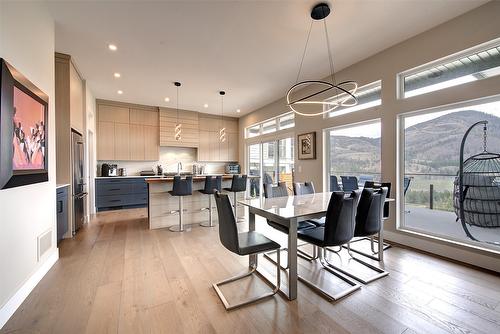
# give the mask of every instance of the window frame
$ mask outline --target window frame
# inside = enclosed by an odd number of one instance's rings
[[[405,100],[413,97],[420,96],[450,88],[460,86],[467,83],[463,83],[416,95],[412,96],[405,96],[405,78],[412,75],[438,67],[438,66],[448,64],[461,58],[468,57],[495,47],[500,47],[500,38],[496,38],[489,41],[472,47],[440,58],[412,68],[398,73],[396,76],[396,96],[397,100]],[[483,79],[475,80],[476,81],[480,81]]]
[[[382,80],[381,79],[374,81],[359,87],[355,95],[359,94],[365,90],[369,90],[380,87],[380,104],[371,105],[361,108],[358,107],[365,104],[360,104],[350,107],[344,108],[346,109],[335,110],[324,114],[323,118],[328,119],[346,115],[349,114],[354,113],[365,110],[371,108],[376,108],[382,106],[382,91],[383,87]],[[344,97],[348,94],[344,93],[337,96],[336,99],[340,97]],[[346,111],[350,109],[357,109],[342,113],[337,113],[339,112]],[[323,106],[324,110],[327,109],[327,106]],[[333,96],[330,100],[335,98]]]
[[[278,132],[284,130],[290,130],[294,128],[295,126],[295,116],[293,111],[289,112],[287,112],[271,118],[253,124],[246,127],[245,130],[245,139],[253,139],[260,136],[267,136]],[[286,127],[282,129],[281,130],[280,123],[281,118],[282,118],[290,115],[293,115],[293,126]],[[272,122],[273,120],[275,123],[275,128],[276,130],[269,132],[264,133],[263,129],[263,125],[266,123]],[[249,129],[259,126],[259,133],[255,135],[251,136],[249,136]]]

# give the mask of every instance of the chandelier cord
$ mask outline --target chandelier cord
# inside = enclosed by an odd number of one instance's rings
[[[176,94],[176,102],[177,120],[177,124],[179,124],[179,86],[176,86],[177,89]]]
[[[313,24],[314,21],[311,18],[311,23],[309,29],[306,41],[303,52],[300,64],[298,74],[297,72],[296,82],[296,84],[299,80],[305,57],[311,33]]]
[[[330,69],[330,74],[332,82],[335,88],[335,96],[337,99],[338,95],[338,91],[336,83],[335,73],[333,60],[331,52],[331,49],[329,36],[326,21],[326,19],[327,18],[323,19],[325,34],[327,48],[328,52]]]

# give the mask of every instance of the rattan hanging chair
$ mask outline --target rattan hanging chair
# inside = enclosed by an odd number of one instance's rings
[[[481,241],[474,237],[469,230],[469,226],[475,226],[483,228],[500,228],[500,154],[488,152],[487,147],[487,121],[481,121],[471,126],[466,132],[462,140],[460,151],[460,162],[459,171],[454,182],[454,207],[458,222],[459,219],[467,236],[471,239],[477,241]],[[484,145],[483,152],[472,156],[464,161],[464,149],[467,137],[472,129],[479,125],[483,125]],[[500,242],[491,242],[482,241],[500,246]]]

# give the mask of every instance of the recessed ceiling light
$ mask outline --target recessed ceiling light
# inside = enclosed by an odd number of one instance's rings
[[[239,109],[237,109],[236,112],[239,113],[242,111]]]
[[[115,72],[114,75],[115,78],[120,78],[121,76],[121,74],[117,72]]]
[[[204,108],[208,108],[209,105],[205,103],[204,106]]]
[[[165,99],[165,102],[169,102],[170,100],[170,98],[169,97],[165,97],[164,101]]]
[[[116,51],[117,50],[117,46],[113,44],[109,44],[108,47],[108,49],[112,51]]]
[[[117,92],[119,95],[123,94],[123,91],[122,90],[118,90]]]

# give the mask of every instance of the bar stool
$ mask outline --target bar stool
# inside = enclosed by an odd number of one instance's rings
[[[198,190],[200,193],[208,195],[209,203],[208,207],[203,208],[200,210],[208,210],[209,214],[209,221],[200,223],[200,226],[205,227],[214,227],[212,216],[212,195],[216,193],[217,191],[221,191],[222,180],[222,176],[206,176],[205,181],[204,189]]]
[[[168,229],[173,232],[181,232],[186,231],[183,224],[183,197],[186,196],[192,195],[192,178],[193,177],[189,176],[182,180],[180,176],[175,176],[173,182],[173,190],[168,192],[170,195],[179,197],[179,209],[171,211],[171,213],[179,213],[179,226],[172,226]]]
[[[224,188],[224,190],[229,192],[233,192],[233,208],[234,216],[237,217],[237,193],[246,191],[247,181],[247,175],[233,175],[231,187],[229,188]]]

